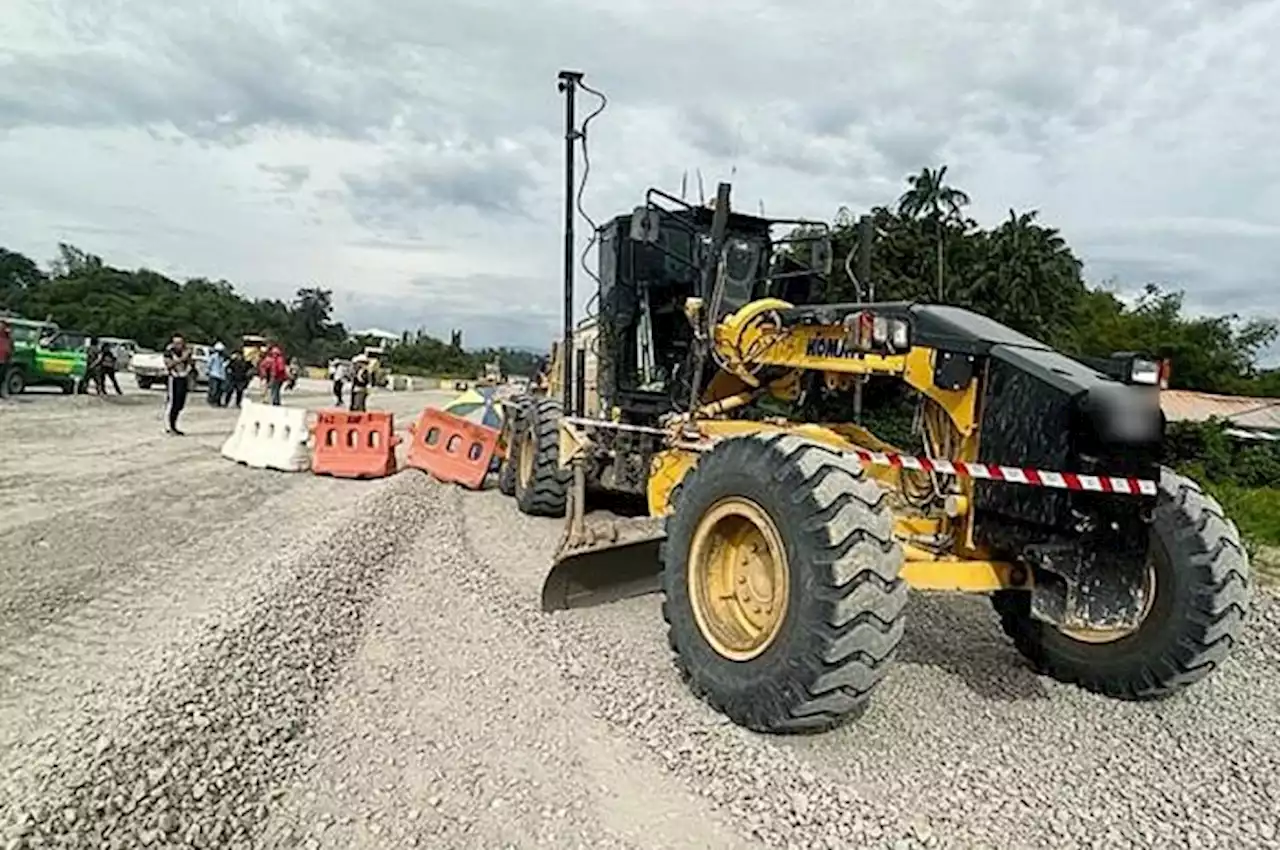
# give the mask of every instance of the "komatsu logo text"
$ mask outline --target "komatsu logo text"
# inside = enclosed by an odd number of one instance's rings
[[[846,348],[844,339],[840,337],[818,337],[807,341],[805,353],[808,357],[845,358],[856,359],[862,354],[854,348]]]

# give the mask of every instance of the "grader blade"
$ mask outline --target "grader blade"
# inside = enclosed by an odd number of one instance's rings
[[[593,516],[571,518],[542,589],[542,605],[544,612],[592,606],[655,592],[659,589],[661,566],[658,555],[659,546],[665,535],[663,517],[639,517]]]

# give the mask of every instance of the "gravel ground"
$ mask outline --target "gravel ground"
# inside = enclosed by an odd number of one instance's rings
[[[734,728],[689,695],[669,663],[656,597],[546,616],[538,610],[539,589],[560,524],[523,517],[496,492],[466,493],[410,471],[384,481],[356,482],[244,469],[216,455],[235,413],[191,404],[185,439],[161,435],[158,394],[133,392],[118,400],[34,395],[0,405],[0,587],[0,833],[11,847],[892,847],[1274,847],[1280,822],[1280,607],[1272,590],[1258,592],[1246,642],[1223,669],[1184,696],[1152,706],[1115,703],[1033,676],[1003,639],[985,600],[917,597],[899,663],[863,721],[825,736],[765,738]],[[374,397],[404,417],[442,396],[414,393]],[[324,404],[319,392],[300,394],[295,403]]]

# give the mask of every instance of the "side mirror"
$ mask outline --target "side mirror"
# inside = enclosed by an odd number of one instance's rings
[[[640,206],[635,209],[632,216],[629,234],[629,238],[633,241],[653,244],[658,242],[661,222],[659,210],[644,206]]]

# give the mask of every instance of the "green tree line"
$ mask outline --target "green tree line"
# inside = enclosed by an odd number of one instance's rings
[[[1128,304],[1118,296],[1118,282],[1085,283],[1081,263],[1058,230],[1041,222],[1037,211],[1010,211],[1001,223],[986,229],[964,214],[971,196],[945,183],[946,167],[924,169],[907,178],[905,190],[895,203],[866,210],[875,229],[870,278],[876,300],[908,300],[952,304],[973,309],[1075,356],[1104,357],[1116,352],[1136,351],[1172,361],[1171,387],[1240,395],[1280,396],[1280,369],[1260,369],[1257,356],[1280,336],[1275,319],[1243,319],[1235,315],[1189,316],[1184,309],[1184,293],[1164,282],[1144,282],[1139,295]],[[862,214],[842,207],[833,222],[835,270],[828,299],[850,300],[860,295],[842,266],[857,244],[857,220]]]
[[[1058,230],[1041,222],[1036,211],[1013,211],[994,227],[984,228],[965,214],[971,196],[947,183],[946,168],[925,168],[905,180],[905,190],[895,202],[868,210],[876,230],[871,276],[877,300],[933,301],[969,307],[1075,355],[1104,356],[1117,351],[1137,351],[1172,360],[1172,387],[1225,393],[1280,396],[1280,370],[1258,368],[1258,353],[1277,339],[1276,321],[1243,320],[1233,315],[1191,317],[1185,311],[1182,291],[1151,283],[1131,305],[1118,298],[1114,283],[1089,286],[1082,277],[1082,264]],[[0,248],[0,308],[94,334],[125,337],[155,348],[176,331],[193,340],[235,342],[245,333],[259,333],[281,343],[288,353],[314,365],[356,353],[365,341],[350,339],[346,327],[332,319],[332,291],[315,286],[299,288],[291,300],[247,298],[226,281],[197,278],[180,282],[148,269],[122,270],[65,243],[46,269],[25,255]],[[509,374],[532,374],[538,358],[524,351],[464,350],[460,331],[454,331],[447,342],[423,332],[408,333],[392,353],[392,366],[410,372],[464,377],[479,374],[496,353]],[[841,266],[856,242],[856,212],[843,207],[833,221],[835,267],[828,299],[850,300],[858,294]]]
[[[133,339],[146,348],[158,349],[177,332],[193,342],[238,344],[244,334],[257,334],[282,345],[287,354],[311,365],[322,365],[332,358],[349,358],[377,340],[352,338],[343,324],[332,319],[332,290],[312,286],[299,288],[291,300],[247,298],[236,291],[231,282],[196,278],[180,282],[148,269],[127,270],[110,266],[100,258],[65,243],[59,245],[58,256],[45,268],[21,253],[0,248],[0,310],[35,320],[50,320],[62,327],[95,335]],[[392,368],[417,374],[475,377],[496,355],[507,373],[533,375],[537,357],[527,352],[502,349],[463,350],[461,331],[454,331],[448,344],[423,332],[409,333],[390,352]]]

